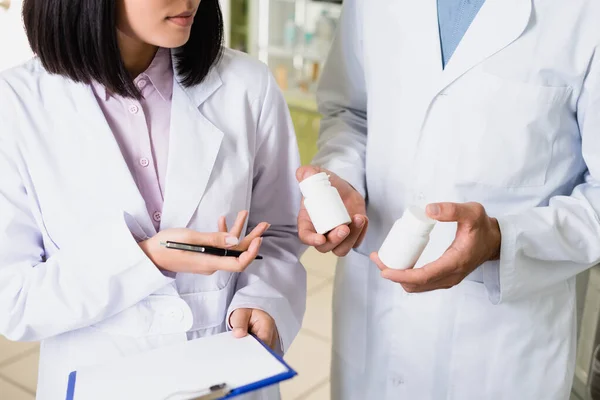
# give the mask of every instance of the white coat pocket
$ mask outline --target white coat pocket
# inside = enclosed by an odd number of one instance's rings
[[[464,77],[467,81],[456,94],[457,101],[451,106],[460,137],[457,145],[456,180],[460,183],[470,184],[477,183],[494,187],[530,187],[543,186],[546,181],[546,175],[552,159],[554,141],[561,129],[562,122],[568,110],[567,101],[572,90],[567,87],[547,87],[507,80],[485,72],[475,71]]]
[[[92,328],[109,334],[139,338],[153,335],[182,334],[188,331],[192,327],[193,319],[193,314],[186,302],[177,296],[164,294],[154,294],[141,301],[137,304],[111,317],[91,326]],[[167,286],[163,292],[174,291],[173,286]]]
[[[224,324],[228,308],[235,293],[237,279],[234,279],[235,274],[227,273],[223,272],[223,276],[228,278],[223,286],[216,290],[197,291],[180,294],[181,298],[187,303],[191,310],[193,315],[193,323],[190,331],[195,331],[208,329],[217,327]]]

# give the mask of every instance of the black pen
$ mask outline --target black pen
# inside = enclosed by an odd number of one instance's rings
[[[167,241],[168,242],[161,242],[161,244],[170,249],[175,249],[184,251],[188,251],[210,255],[226,257],[238,257],[244,252],[233,250],[231,250],[206,246],[195,245],[183,243]],[[260,260],[264,258],[259,254],[255,259]]]

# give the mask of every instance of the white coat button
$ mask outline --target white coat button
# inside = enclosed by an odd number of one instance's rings
[[[154,221],[159,222],[161,221],[162,216],[161,212],[158,212],[158,211],[154,213],[153,216]]]
[[[181,309],[173,309],[168,313],[169,319],[173,322],[181,322],[183,319],[183,313]]]
[[[392,384],[397,387],[405,383],[402,377],[396,376],[391,379]]]
[[[147,85],[147,81],[143,79],[141,81],[140,79],[137,83],[138,88],[142,89]]]
[[[149,163],[149,160],[148,159],[144,157],[139,160],[139,164],[143,167],[148,167]]]
[[[133,104],[129,106],[129,112],[132,114],[137,114],[139,111],[139,107],[137,105]]]
[[[418,195],[418,199],[420,200],[424,200],[425,198],[425,196],[423,192],[420,192]]]

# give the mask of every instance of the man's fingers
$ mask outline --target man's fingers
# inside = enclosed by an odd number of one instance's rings
[[[381,261],[377,252],[374,252],[370,254],[370,258],[377,266],[380,270],[381,272],[389,268]]]
[[[325,244],[327,240],[324,235],[321,235],[317,233],[309,216],[303,205],[298,216],[298,231],[299,237],[302,242],[307,245],[316,247]]]
[[[316,247],[317,250],[322,253],[326,253],[331,251],[341,244],[344,240],[350,236],[351,231],[349,226],[345,225],[342,225],[335,228],[331,231],[325,235],[327,240],[325,244]]]
[[[236,338],[240,338],[245,337],[248,333],[249,326],[252,313],[252,309],[237,309],[231,314],[230,319],[230,324],[232,328],[233,333]]]
[[[296,173],[296,177],[299,183],[300,182],[301,182],[307,178],[322,172],[322,169],[318,167],[310,165],[306,165],[308,166],[303,166],[297,169]]]
[[[409,269],[405,270],[395,270],[387,268],[382,268],[382,264],[378,264],[382,272],[381,274],[383,278],[388,279],[394,282],[401,284],[411,292],[421,292],[446,288],[453,286],[460,283],[460,274],[458,266],[460,262],[460,254],[451,247],[437,260],[420,268]]]
[[[369,221],[368,217],[364,216],[365,218],[365,222],[363,227],[361,233],[358,238],[354,245],[354,248],[356,248],[361,245],[365,237],[368,230]]]
[[[427,215],[431,218],[441,222],[473,222],[480,216],[481,212],[486,213],[480,204],[474,203],[451,203],[447,202],[445,203],[437,203],[429,204],[426,208]]]
[[[421,268],[401,270],[396,270],[388,268],[387,269],[383,269],[381,274],[383,278],[405,285],[413,285],[417,287],[423,287],[428,285],[436,279],[436,272],[430,269],[428,270]]]
[[[360,215],[355,215],[349,228],[350,229],[350,233],[338,246],[334,248],[333,252],[337,257],[342,257],[348,254],[352,248],[354,248],[357,241],[363,234],[367,220],[366,216]]]
[[[452,246],[447,249],[441,257],[431,263],[424,265],[421,269],[426,271],[436,278],[431,281],[431,283],[440,283],[440,288],[450,282],[452,287],[457,284],[462,280],[459,277],[462,271],[461,267],[464,263],[464,255],[454,247]]]

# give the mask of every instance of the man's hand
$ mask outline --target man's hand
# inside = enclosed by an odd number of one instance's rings
[[[276,346],[279,340],[279,337],[275,322],[271,316],[262,310],[256,309],[249,309],[238,309],[233,312],[230,317],[230,324],[233,329],[233,333],[236,338],[241,338],[247,336],[248,333],[252,333],[271,348],[276,350]]]
[[[347,182],[331,172],[314,166],[305,166],[298,169],[296,175],[299,182],[311,176],[321,172],[325,172],[329,175],[332,186],[338,190],[352,220],[350,226],[344,225],[340,226],[334,229],[325,235],[320,235],[316,231],[305,207],[303,201],[298,217],[298,225],[299,237],[304,244],[315,247],[319,252],[324,253],[331,251],[336,255],[342,257],[348,254],[352,248],[358,247],[361,243],[367,231],[368,223],[368,219],[366,215],[366,210],[365,199]]]
[[[497,220],[488,216],[483,206],[478,203],[466,203],[462,204],[450,203],[429,204],[426,210],[429,217],[441,222],[458,222],[455,240],[442,256],[437,260],[420,268],[404,270],[395,270],[387,268],[381,261],[376,253],[371,254],[371,260],[375,262],[382,272],[382,277],[401,284],[407,292],[422,292],[453,287],[461,282],[468,275],[486,261],[499,259],[501,244],[501,233]]]

